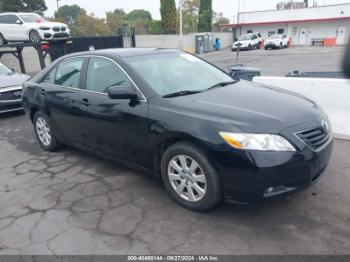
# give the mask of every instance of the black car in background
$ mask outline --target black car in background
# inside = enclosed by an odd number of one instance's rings
[[[177,50],[161,49],[114,49],[79,53],[66,56],[58,60],[25,84],[23,102],[26,112],[32,121],[39,142],[45,150],[54,151],[63,144],[71,145],[138,168],[147,173],[160,175],[169,194],[183,206],[195,210],[204,210],[212,208],[223,199],[249,203],[306,188],[317,181],[326,167],[332,151],[332,132],[326,115],[315,103],[302,96],[280,89],[232,79],[228,74],[214,66],[194,56]]]
[[[11,69],[4,65],[5,64],[0,63],[0,114],[2,113],[15,111],[22,110],[22,83],[29,79],[29,76],[22,74],[16,73],[14,69]]]

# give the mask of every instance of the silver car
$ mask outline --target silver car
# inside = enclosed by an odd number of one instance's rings
[[[8,67],[0,63],[0,113],[22,110],[22,83],[31,78],[27,75],[15,72],[15,70]]]

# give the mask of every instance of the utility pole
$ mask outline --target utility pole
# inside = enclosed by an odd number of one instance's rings
[[[179,6],[180,20],[179,37],[179,48],[182,49],[183,32],[183,17],[182,10],[183,4],[183,0],[179,0]]]

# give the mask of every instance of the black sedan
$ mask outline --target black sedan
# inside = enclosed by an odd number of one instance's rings
[[[0,64],[0,113],[10,112],[14,111],[23,110],[22,105],[22,83],[29,79],[29,76],[22,74],[16,73],[14,69],[11,69],[1,63]]]
[[[332,151],[332,134],[327,116],[315,103],[299,95],[279,89],[259,85],[244,81],[233,80],[228,74],[214,66],[194,56],[177,50],[161,49],[122,49],[94,51],[68,55],[55,62],[24,85],[23,105],[33,124],[39,142],[44,149],[54,151],[62,145],[71,145],[140,169],[146,173],[160,175],[169,194],[183,206],[195,210],[205,210],[213,207],[223,199],[249,203],[303,189],[315,183],[326,167]]]

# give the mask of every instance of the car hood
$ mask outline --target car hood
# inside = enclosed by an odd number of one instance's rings
[[[66,24],[58,22],[42,22],[38,23],[27,23],[30,24],[36,27],[36,28],[43,27],[49,27],[51,28],[57,26],[59,27],[64,26],[68,29],[68,26]]]
[[[16,86],[22,86],[23,82],[24,82],[30,78],[29,76],[23,74],[13,73],[11,74],[0,74],[0,89],[7,87]]]
[[[234,42],[234,45],[239,44],[239,43],[243,45],[247,45],[251,42],[248,40],[244,40],[246,41],[238,41]]]
[[[235,84],[192,95],[170,98],[169,101],[177,111],[184,112],[184,114],[208,119],[215,122],[229,124],[235,131],[254,132],[270,132],[277,133],[294,125],[297,125],[314,118],[320,115],[322,111],[314,102],[298,94],[281,89],[262,85],[245,81],[241,81]]]

